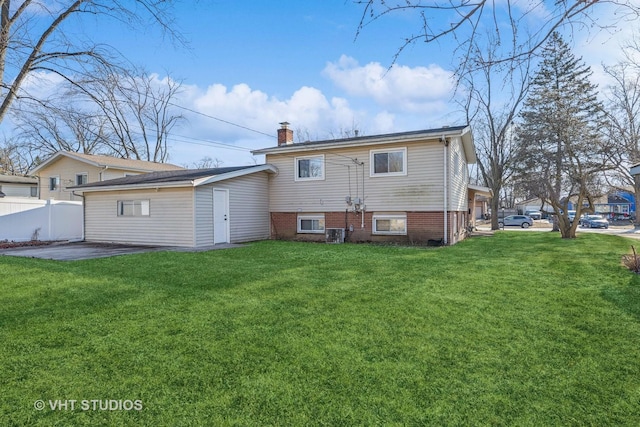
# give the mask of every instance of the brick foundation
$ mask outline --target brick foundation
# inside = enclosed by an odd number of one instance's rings
[[[407,235],[382,235],[372,234],[372,223],[373,213],[365,212],[364,217],[364,229],[362,225],[362,214],[351,212],[324,212],[325,228],[346,228],[346,242],[394,242],[410,244],[436,245],[442,244],[444,235],[444,220],[442,212],[406,212],[407,222]],[[313,241],[325,241],[325,234],[297,233],[297,212],[271,212],[271,239]],[[449,229],[448,244],[453,244],[465,238],[465,228],[467,217],[466,212],[449,212]]]

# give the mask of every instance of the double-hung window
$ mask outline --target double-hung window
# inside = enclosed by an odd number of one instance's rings
[[[117,203],[117,216],[150,216],[150,200],[119,200]]]
[[[324,215],[299,215],[297,218],[297,233],[324,233],[325,229],[325,224]]]
[[[60,187],[60,178],[59,176],[49,177],[49,190],[52,191],[58,191]]]
[[[295,181],[314,180],[320,180],[324,179],[324,155],[320,155],[314,156],[295,157]]]
[[[88,181],[88,174],[86,173],[78,173],[80,174],[76,174],[76,185],[82,185],[87,183]]]
[[[407,231],[407,221],[405,215],[373,215],[373,234],[403,235],[406,235]]]
[[[370,173],[371,176],[382,176],[405,175],[407,174],[407,152],[406,148],[398,148],[400,149],[370,150],[370,162],[371,166]]]

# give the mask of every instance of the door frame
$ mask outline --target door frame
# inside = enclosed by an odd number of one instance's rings
[[[213,220],[213,244],[230,243],[230,232],[229,209],[229,190],[221,188],[212,188],[213,204],[212,203],[213,213],[212,212]],[[225,218],[225,233],[226,237],[225,241],[216,241],[216,192],[220,192],[224,193],[224,200],[225,208],[224,212]]]

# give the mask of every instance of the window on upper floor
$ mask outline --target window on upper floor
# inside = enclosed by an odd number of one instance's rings
[[[58,191],[60,187],[60,178],[59,176],[49,177],[49,191]]]
[[[76,180],[75,185],[79,185],[86,184],[88,181],[88,174],[86,173],[78,173],[80,174],[76,174]]]
[[[320,180],[324,179],[324,155],[315,156],[295,157],[295,181],[314,180]]]
[[[324,233],[325,229],[325,224],[324,215],[299,215],[297,218],[297,233]]]
[[[371,165],[370,176],[380,176],[407,175],[407,152],[406,148],[399,148],[401,149],[385,150],[370,150],[370,163]]]

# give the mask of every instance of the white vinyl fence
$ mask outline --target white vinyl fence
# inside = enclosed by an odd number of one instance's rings
[[[81,201],[67,201],[43,200],[13,197],[0,198],[0,241],[8,240],[17,242],[35,240],[49,241],[60,240],[81,240],[83,236],[83,207]]]

